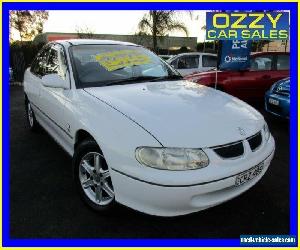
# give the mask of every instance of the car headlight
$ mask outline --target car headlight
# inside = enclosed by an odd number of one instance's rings
[[[270,133],[267,123],[265,123],[263,128],[266,141],[268,141],[270,137]]]
[[[147,147],[138,147],[135,152],[137,160],[142,164],[149,167],[165,170],[190,170],[203,168],[209,165],[209,160],[207,156],[204,151],[200,149],[180,148],[169,148]]]
[[[276,90],[279,84],[277,83],[276,83],[272,85],[270,89],[270,92],[274,92],[275,88]]]

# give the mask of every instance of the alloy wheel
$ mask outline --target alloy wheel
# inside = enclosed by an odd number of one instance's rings
[[[110,175],[107,165],[105,162],[103,155],[97,152],[90,152],[82,157],[79,167],[79,179],[83,190],[87,197],[92,201],[98,205],[104,206],[109,204],[113,201],[115,196]]]

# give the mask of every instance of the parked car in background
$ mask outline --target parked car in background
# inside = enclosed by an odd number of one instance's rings
[[[204,53],[192,52],[194,53],[189,53],[177,54],[179,55],[173,57],[167,61],[170,65],[174,67],[182,76],[185,76],[191,74],[207,71],[211,69],[216,67],[217,63],[217,56],[216,54],[208,53]]]
[[[280,117],[289,119],[290,113],[290,77],[289,77],[279,81],[272,85],[272,87],[266,92],[265,97],[265,107],[266,111]]]
[[[217,81],[217,88],[223,91],[248,102],[263,102],[265,93],[275,82],[289,76],[290,62],[290,54],[283,52],[259,52],[251,55],[251,65],[249,70],[243,71],[218,71],[216,77],[216,71],[212,71],[186,76],[185,79],[211,87],[214,87]]]
[[[238,196],[256,184],[266,172],[274,155],[275,142],[262,115],[252,107],[234,97],[207,87],[183,80],[179,73],[152,52],[138,45],[123,42],[79,39],[51,43],[44,46],[33,62],[30,69],[26,69],[24,81],[25,106],[29,129],[33,131],[41,125],[63,148],[73,159],[73,176],[80,195],[87,205],[100,212],[110,210],[118,202],[144,213],[163,216],[173,216],[191,213],[212,207]]]
[[[159,57],[166,61],[172,58],[173,57],[175,56],[173,55],[159,55]]]

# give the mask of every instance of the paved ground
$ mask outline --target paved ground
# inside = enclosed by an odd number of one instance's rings
[[[10,234],[12,238],[233,238],[237,238],[241,234],[289,234],[289,130],[288,123],[266,116],[272,133],[276,140],[277,150],[271,167],[261,181],[249,191],[231,201],[208,210],[186,216],[171,218],[164,218],[148,216],[119,205],[114,215],[104,216],[93,212],[82,203],[74,189],[71,172],[71,160],[68,156],[43,130],[35,135],[26,129],[23,106],[23,95],[21,87],[13,86],[10,91]]]

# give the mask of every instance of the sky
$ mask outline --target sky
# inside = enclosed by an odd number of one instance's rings
[[[79,28],[85,29],[86,27],[94,33],[107,34],[134,34],[137,30],[137,26],[139,21],[147,11],[134,10],[130,11],[125,11],[121,10],[117,11],[106,11],[101,10],[93,11],[72,11],[74,10],[66,11],[54,10],[56,11],[49,11],[49,17],[44,26],[44,32],[67,32],[74,33]],[[205,11],[192,11],[192,19],[188,13],[180,12],[178,14],[178,20],[184,23],[188,29],[190,37],[197,37],[199,42],[205,40],[205,31],[200,29],[205,25]],[[185,34],[181,32],[173,32],[168,35],[175,36],[185,36]]]

